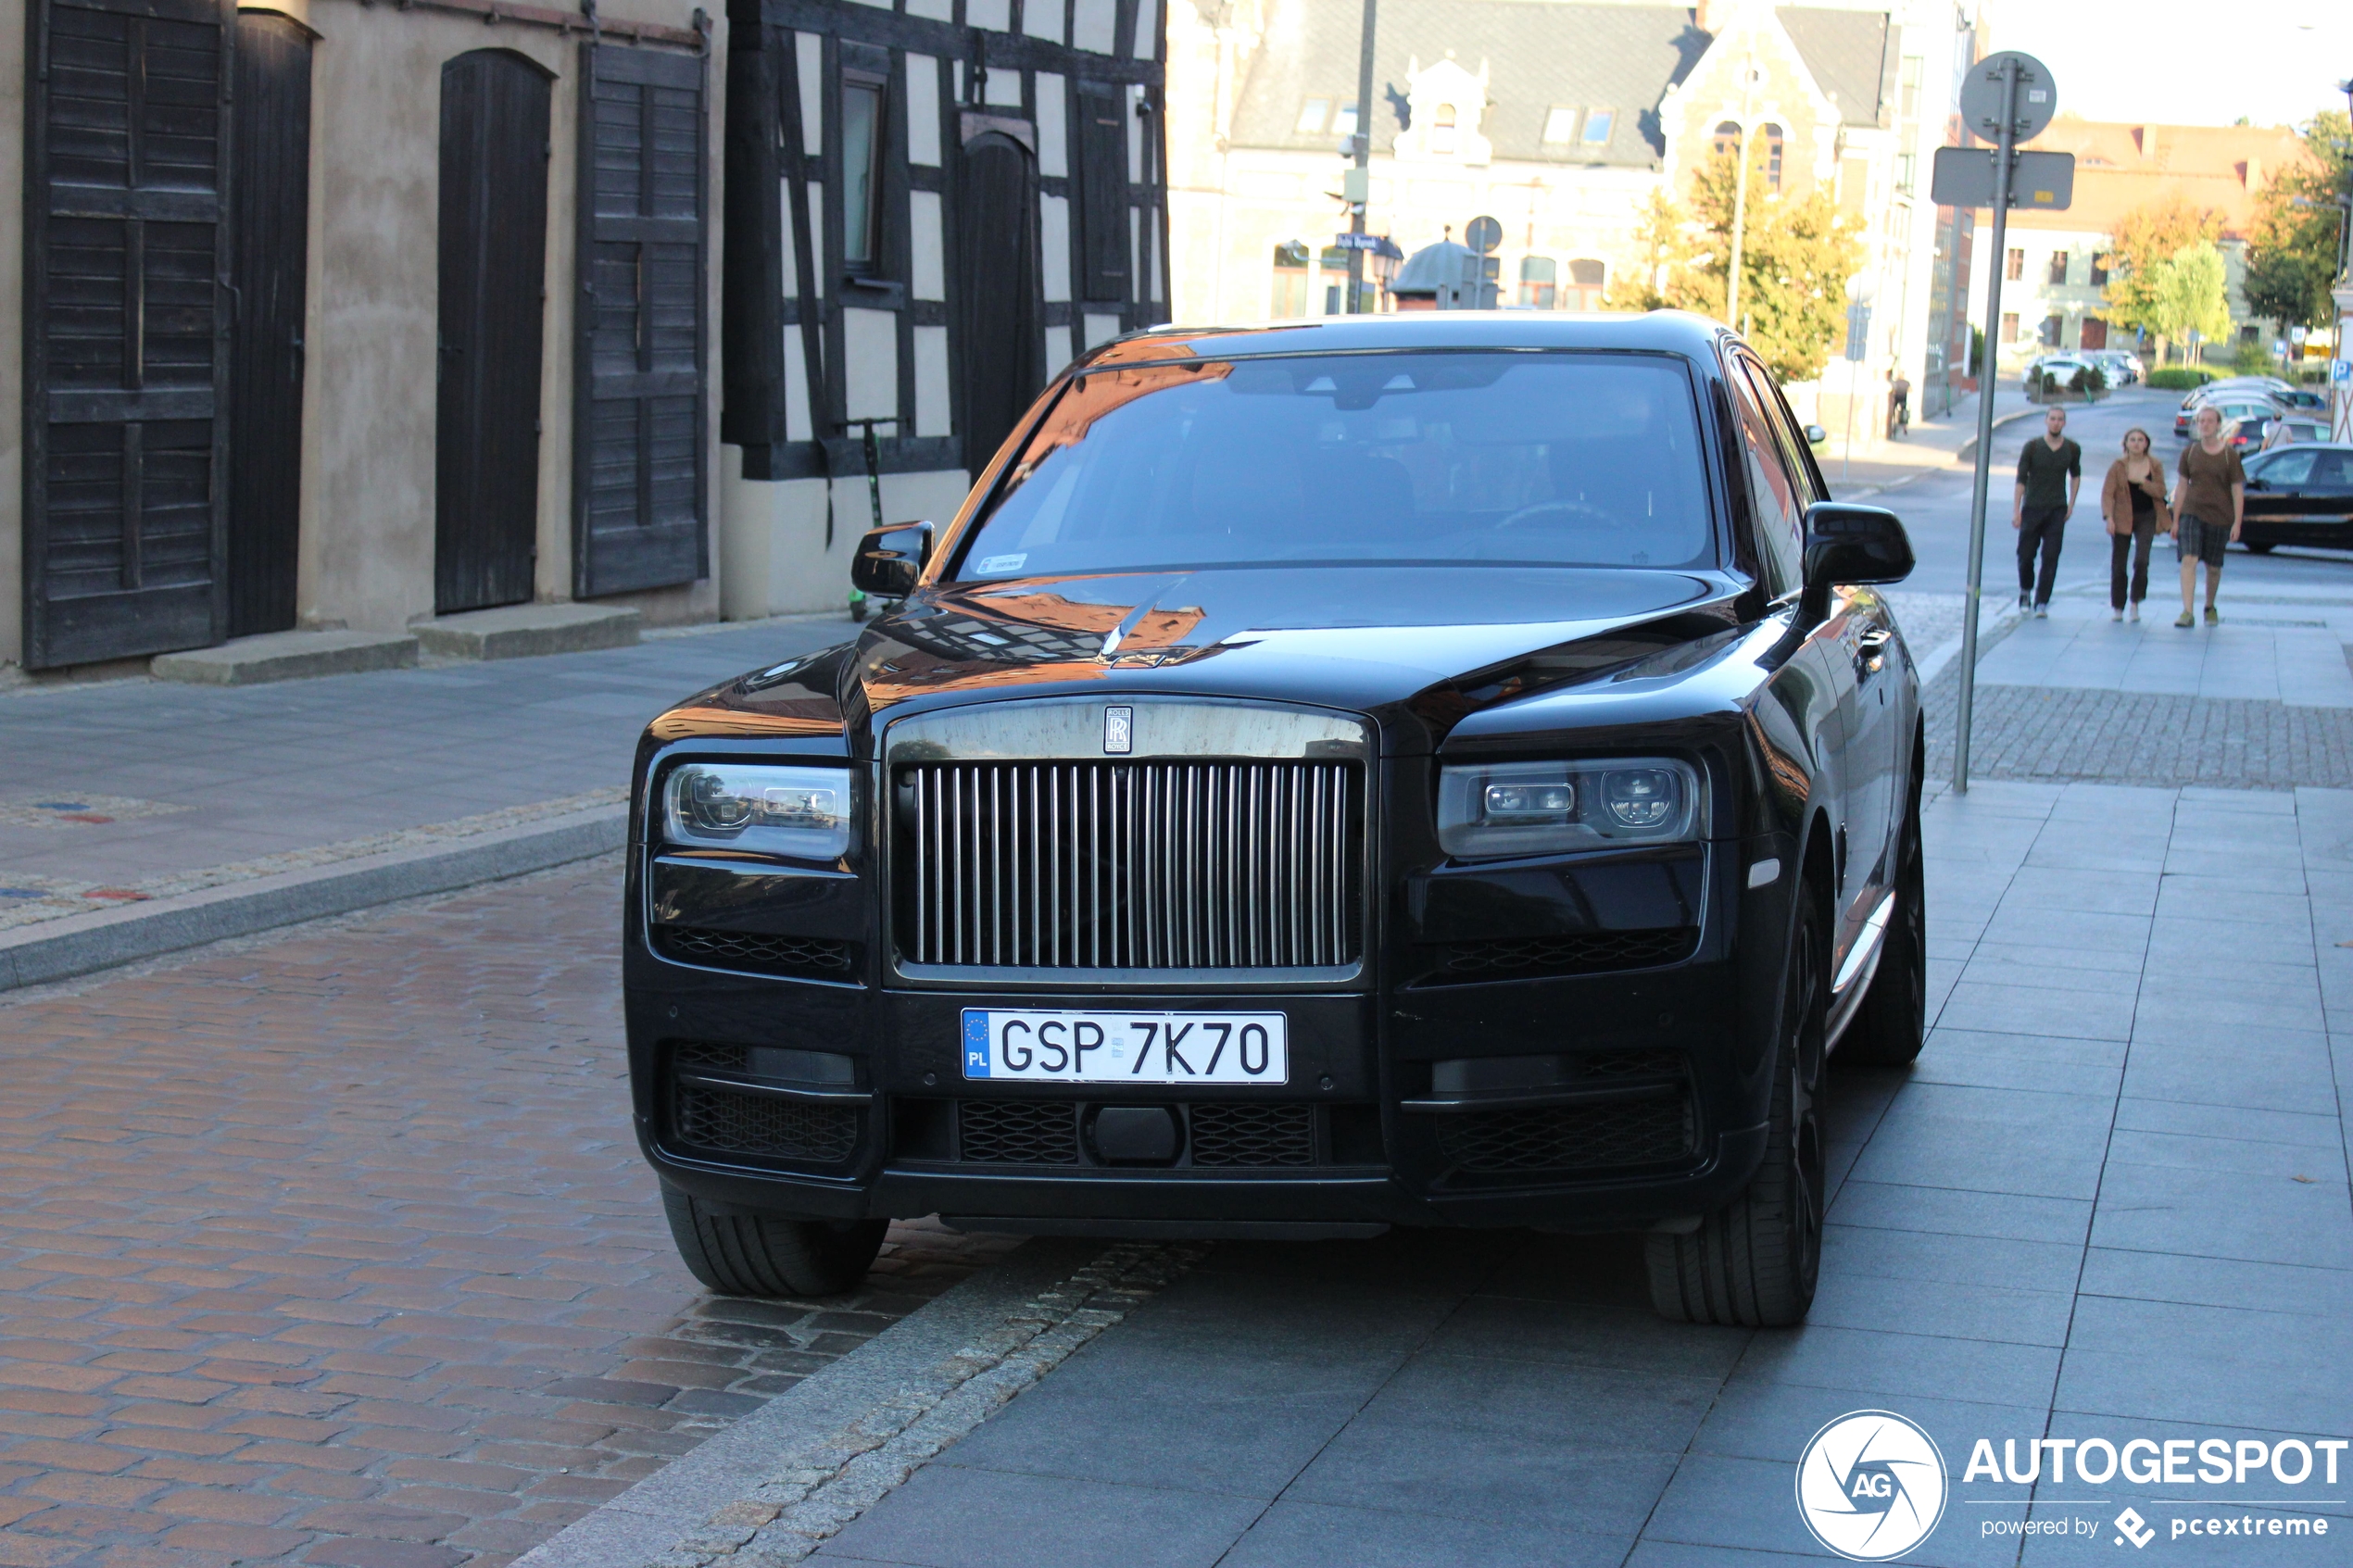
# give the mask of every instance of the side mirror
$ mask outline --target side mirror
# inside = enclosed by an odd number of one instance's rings
[[[1830,435],[1824,427],[1817,423],[1809,423],[1803,430],[1808,445],[1818,446],[1827,445]]]
[[[902,599],[914,590],[930,552],[934,525],[928,521],[890,525],[869,531],[862,537],[851,562],[851,583],[864,594],[887,599]]]
[[[1904,581],[1914,570],[1915,557],[1903,525],[1893,512],[1876,508],[1823,502],[1811,506],[1806,514],[1803,566],[1804,584],[1801,609],[1808,625],[1827,616],[1832,584],[1887,583]]]

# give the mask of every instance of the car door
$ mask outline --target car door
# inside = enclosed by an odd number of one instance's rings
[[[1904,764],[1899,733],[1908,728],[1896,696],[1900,678],[1893,670],[1901,656],[1894,638],[1894,621],[1883,598],[1870,587],[1834,590],[1829,618],[1815,633],[1837,691],[1842,717],[1844,813],[1838,847],[1842,920],[1840,951],[1879,902],[1879,893],[1893,881],[1894,804]],[[1758,386],[1802,504],[1830,498],[1806,454],[1794,416],[1762,364],[1751,358],[1744,366]]]
[[[2312,470],[2299,496],[2302,523],[2311,543],[2353,548],[2353,449],[2331,447],[2317,449]]]
[[[2243,538],[2251,545],[2302,542],[2299,533],[2301,492],[2310,478],[2317,453],[2309,448],[2284,447],[2247,460]]]

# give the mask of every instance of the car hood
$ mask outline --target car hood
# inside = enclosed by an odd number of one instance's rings
[[[831,710],[851,741],[902,713],[985,700],[1112,692],[1221,696],[1340,708],[1377,717],[1391,751],[1431,747],[1466,714],[1730,635],[1761,607],[1746,579],[1712,571],[1441,565],[1420,567],[1323,565],[1058,577],[934,586],[870,625],[854,645],[732,683],[695,699],[693,709],[742,734],[763,728],[762,714],[802,723]]]

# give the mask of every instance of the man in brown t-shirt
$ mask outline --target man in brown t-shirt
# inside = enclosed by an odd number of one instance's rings
[[[2196,417],[2197,438],[2181,453],[2178,482],[2171,504],[2176,521],[2175,540],[2180,567],[2183,608],[2176,627],[2195,626],[2194,601],[2197,565],[2202,559],[2207,566],[2206,623],[2220,624],[2216,601],[2226,546],[2239,537],[2243,525],[2246,476],[2236,450],[2222,439],[2221,411],[2210,406],[2199,408]]]

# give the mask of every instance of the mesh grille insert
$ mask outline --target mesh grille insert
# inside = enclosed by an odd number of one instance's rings
[[[969,1162],[1040,1165],[1074,1165],[1079,1163],[1076,1104],[1073,1102],[999,1100],[967,1100],[959,1102],[959,1158]]]
[[[1458,1168],[1472,1173],[1505,1173],[1654,1165],[1688,1159],[1693,1141],[1689,1093],[1598,1104],[1450,1114],[1439,1119],[1438,1138],[1442,1153]]]
[[[857,1144],[860,1112],[849,1107],[812,1105],[683,1084],[675,1086],[673,1108],[674,1130],[680,1144],[719,1152],[833,1165],[848,1160]]]
[[[1194,1166],[1247,1167],[1301,1166],[1315,1163],[1315,1109],[1307,1105],[1217,1104],[1196,1104],[1190,1107],[1191,1162]]]
[[[843,981],[855,978],[854,947],[848,942],[825,938],[786,936],[661,924],[653,928],[653,946],[664,956],[686,962],[749,972]]]
[[[1431,949],[1437,964],[1421,984],[1446,985],[1510,978],[1604,972],[1657,966],[1687,960],[1697,946],[1697,928],[1679,927],[1631,931],[1603,932],[1443,945]]]

